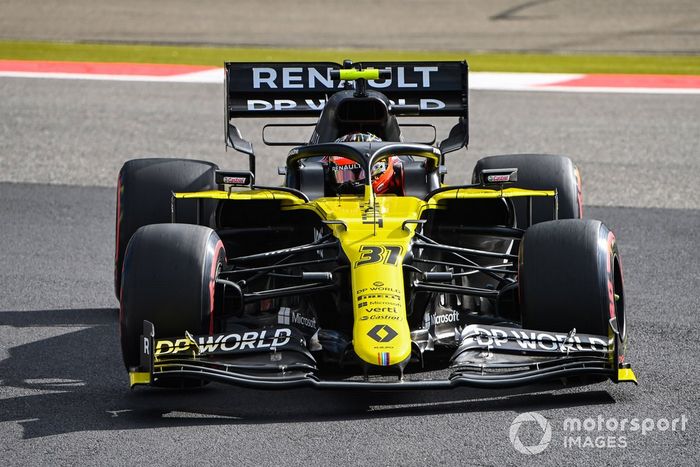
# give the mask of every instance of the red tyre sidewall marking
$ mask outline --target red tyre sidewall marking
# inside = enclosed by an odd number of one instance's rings
[[[615,238],[614,234],[609,230],[607,238],[607,259],[606,263],[607,281],[607,289],[610,319],[616,318],[615,305],[614,286],[613,261]]]
[[[119,257],[119,251],[120,229],[121,222],[122,218],[121,207],[121,200],[123,188],[122,183],[122,175],[121,170],[118,177],[117,190],[116,222],[115,245],[115,284],[117,281],[118,268],[117,268]],[[119,293],[120,297],[121,299],[121,293]]]
[[[524,252],[523,245],[523,241],[521,238],[521,242],[519,248],[519,255],[517,267],[518,294],[518,304],[522,309],[523,301],[523,278],[521,274],[521,269],[523,262]]]
[[[224,248],[223,244],[220,239],[215,245],[210,274],[209,290],[210,294],[209,296],[210,302],[210,312],[209,335],[213,335],[214,331],[214,306],[215,284],[217,269],[219,262],[219,256],[221,252]]]
[[[123,295],[123,287],[120,287],[119,296],[119,325],[118,327],[120,339],[123,346],[123,341],[125,338],[126,334],[123,329],[126,327],[125,318]]]
[[[607,296],[609,307],[609,315],[611,320],[617,318],[616,313],[616,303],[614,289],[614,261],[619,259],[615,254],[615,246],[616,238],[612,231],[608,231],[606,242],[607,246],[606,250]],[[622,347],[624,343],[622,334],[624,330],[620,328],[621,323],[617,319],[617,324],[618,332],[615,336],[615,353],[617,357],[617,364],[624,363],[624,350]]]
[[[122,218],[121,205],[121,200],[123,188],[122,183],[122,174],[121,170],[118,177],[117,192],[116,224],[115,245],[115,263],[114,267],[115,283],[117,283],[117,275],[120,273],[117,267],[119,258],[119,250],[120,228]],[[119,310],[119,335],[122,336],[122,326],[125,317],[124,314],[122,294],[121,280],[119,280],[120,287],[118,292],[120,305]]]

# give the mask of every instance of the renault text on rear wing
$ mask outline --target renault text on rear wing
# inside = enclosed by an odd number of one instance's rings
[[[336,92],[354,88],[355,82],[332,80],[330,71],[343,68],[339,64],[329,62],[307,63],[247,63],[227,62],[225,66],[226,86],[226,121],[238,117],[268,117],[272,116],[311,117],[320,115],[329,96]],[[382,92],[396,105],[419,106],[419,115],[434,116],[467,116],[468,105],[467,86],[467,65],[465,61],[455,62],[361,62],[362,69],[391,70],[391,78],[367,80],[367,89]]]

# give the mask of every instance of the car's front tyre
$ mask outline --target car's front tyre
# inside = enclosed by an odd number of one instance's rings
[[[217,273],[225,262],[225,252],[223,244],[215,231],[207,227],[184,224],[155,224],[141,227],[132,237],[126,250],[123,269],[119,319],[122,354],[127,369],[139,366],[140,356],[139,344],[145,319],[154,324],[156,337],[169,337],[184,336],[186,330],[194,335],[213,333],[214,293]]]
[[[624,290],[620,257],[615,236],[602,222],[595,220],[582,220],[573,219],[544,222],[533,226],[527,230],[520,245],[519,260],[519,294],[523,328],[567,333],[575,328],[578,333],[583,333],[607,336],[612,326],[619,331],[619,336],[623,341],[625,337],[624,308]]]

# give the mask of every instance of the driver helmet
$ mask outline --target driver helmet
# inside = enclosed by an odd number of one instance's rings
[[[402,164],[397,156],[389,156],[389,157],[375,163],[371,169],[371,175],[373,191],[377,194],[394,193],[400,193],[400,183],[397,176],[397,172],[393,166]],[[350,159],[340,156],[330,156],[326,159],[330,162],[331,176],[338,186],[348,183],[362,183],[366,178],[365,172],[360,164]],[[383,140],[371,133],[350,133],[336,140],[336,142],[380,142]]]

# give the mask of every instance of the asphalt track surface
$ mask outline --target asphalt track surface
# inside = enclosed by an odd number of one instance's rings
[[[355,0],[270,0],[263,2],[255,0],[200,0],[156,0],[145,2],[138,0],[70,0],[1,0],[0,5],[0,38],[30,40],[109,41],[299,47],[353,47],[432,50],[464,50],[623,53],[700,53],[700,3],[695,0],[470,0]]]
[[[553,391],[531,387],[526,394],[465,390],[405,393],[358,393],[299,390],[284,392],[255,391],[214,384],[200,391],[129,391],[119,351],[116,306],[112,290],[114,182],[120,164],[129,157],[150,155],[197,156],[230,168],[232,161],[242,168],[244,159],[234,152],[223,153],[220,85],[96,82],[6,78],[0,80],[0,349],[0,452],[5,465],[71,464],[116,465],[139,463],[173,464],[314,465],[466,465],[539,463],[548,464],[697,464],[700,460],[698,373],[700,258],[696,244],[700,227],[700,201],[694,188],[699,161],[699,96],[610,95],[551,93],[472,92],[472,148],[450,156],[451,182],[465,180],[477,158],[487,154],[542,151],[569,154],[579,163],[584,177],[585,217],[602,219],[618,234],[625,272],[630,345],[628,355],[640,380],[640,386],[604,384]],[[563,428],[564,418],[598,418],[688,418],[684,431],[567,433]],[[548,418],[553,432],[550,446],[540,455],[526,456],[516,451],[509,440],[509,425],[518,414],[535,410]],[[568,436],[626,436],[627,448],[564,448],[564,438]],[[265,155],[260,144],[259,172],[274,173],[284,154]],[[519,431],[524,444],[536,444],[542,434],[533,423]],[[250,136],[255,123],[242,127]]]

